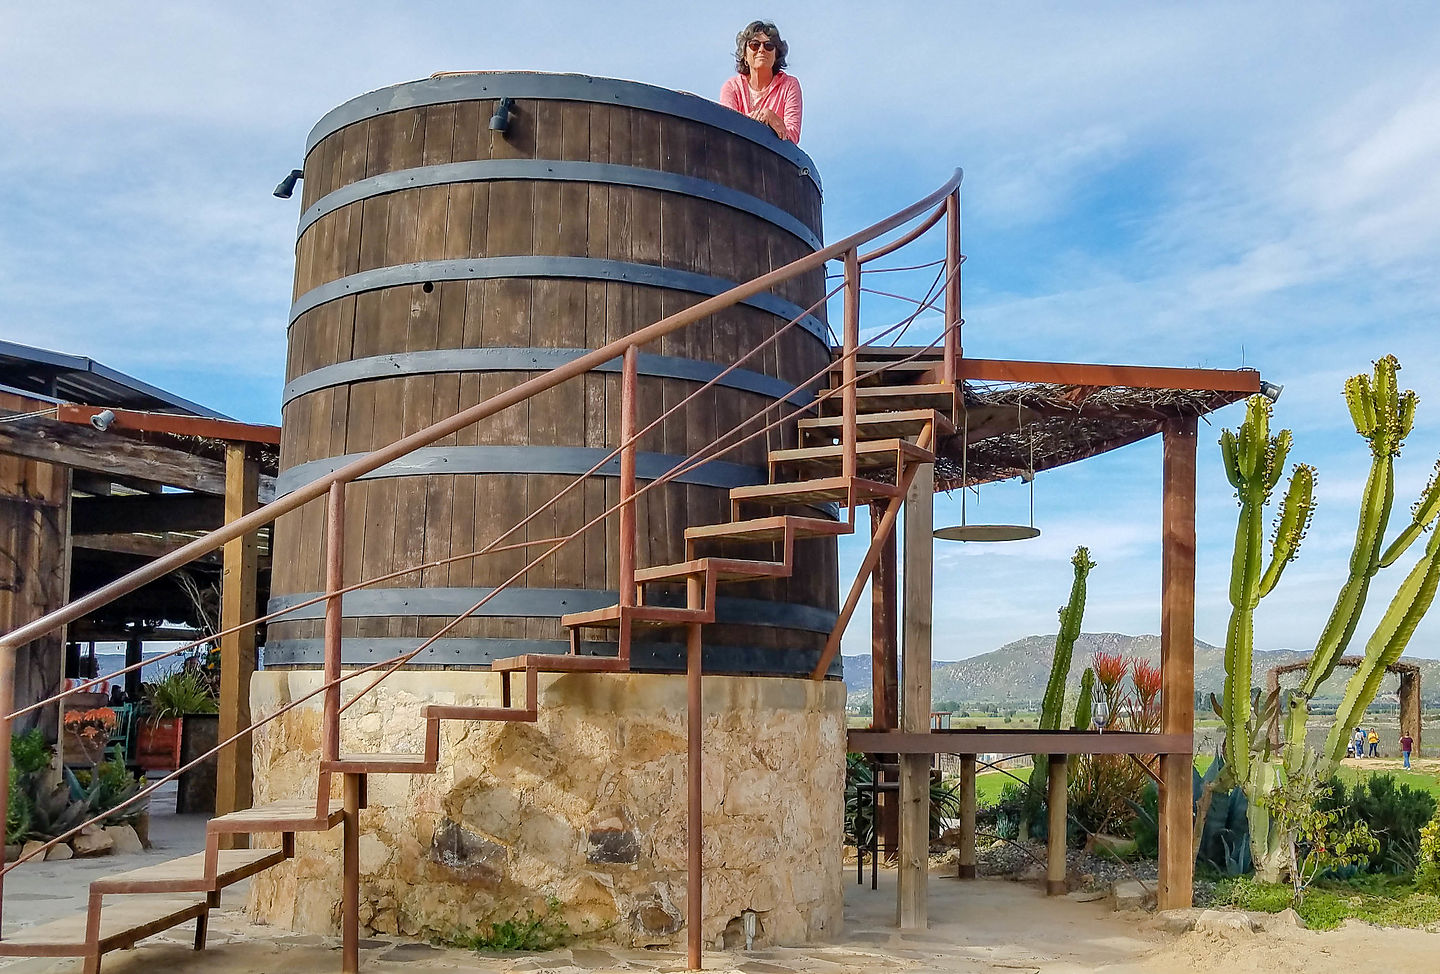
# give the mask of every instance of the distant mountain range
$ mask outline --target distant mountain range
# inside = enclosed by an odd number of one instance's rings
[[[1024,710],[1040,701],[1048,678],[1056,636],[1052,634],[1028,636],[981,655],[958,661],[934,661],[932,676],[932,701],[953,701],[963,704],[997,703],[1008,708]],[[1095,651],[1143,657],[1158,664],[1160,652],[1160,636],[1111,633],[1083,633],[1077,639],[1067,688],[1076,685]],[[1206,695],[1221,692],[1224,682],[1224,649],[1198,640],[1195,644],[1195,688]],[[868,655],[844,656],[844,677],[852,708],[870,700],[872,690],[871,659]],[[1254,652],[1252,686],[1263,686],[1265,674],[1271,667],[1307,659],[1307,652],[1281,649]],[[1422,695],[1427,702],[1440,699],[1440,660],[1408,659],[1420,665]],[[1324,688],[1319,700],[1339,699],[1348,670],[1342,669]]]

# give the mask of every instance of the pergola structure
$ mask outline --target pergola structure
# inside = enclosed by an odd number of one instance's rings
[[[898,624],[896,555],[893,539],[871,566],[873,726],[849,731],[849,751],[897,756],[899,767],[899,855],[898,916],[902,928],[924,927],[927,921],[928,825],[928,774],[933,754],[949,754],[961,757],[960,877],[975,876],[975,756],[986,752],[1047,754],[1052,765],[1049,800],[1051,836],[1066,834],[1065,764],[1069,755],[1108,753],[1157,756],[1160,803],[1160,871],[1157,897],[1161,910],[1190,906],[1192,893],[1192,831],[1196,434],[1198,417],[1262,390],[1257,371],[1221,371],[962,359],[959,364],[968,418],[968,459],[960,436],[940,441],[933,470],[916,478],[907,498],[904,537],[905,618]],[[1158,733],[931,728],[932,490],[994,481],[1083,459],[1158,434],[1162,436],[1161,725]],[[1054,895],[1066,891],[1064,841],[1050,841],[1046,890]]]
[[[244,514],[273,497],[279,429],[234,422],[207,408],[89,359],[0,341],[0,546],[8,556],[0,566],[0,632],[17,628]],[[153,582],[28,646],[17,662],[17,699],[26,703],[51,697],[76,670],[81,643],[124,642],[127,667],[141,663],[146,640],[193,640],[209,624],[224,629],[251,617],[269,585],[269,531],[249,536],[195,562],[187,569],[196,589],[219,589],[218,618],[211,618],[175,580]],[[248,724],[248,678],[255,665],[255,629],[222,638],[221,734],[227,736]],[[224,811],[249,805],[248,749],[227,749],[220,757],[217,803]],[[30,716],[29,723],[56,735],[59,710],[53,705]],[[131,698],[139,693],[140,670],[126,674],[125,687]]]
[[[1398,661],[1387,666],[1385,671],[1399,675],[1398,695],[1400,732],[1403,736],[1408,734],[1413,740],[1413,754],[1417,757],[1421,754],[1422,720],[1421,674],[1417,664]],[[1280,678],[1288,673],[1303,672],[1309,665],[1309,659],[1272,667],[1266,674],[1266,693],[1274,693],[1280,690]],[[1345,656],[1336,661],[1336,665],[1351,668],[1359,667],[1365,660],[1359,656]],[[1272,747],[1278,747],[1280,740],[1278,717],[1270,723],[1268,734]]]

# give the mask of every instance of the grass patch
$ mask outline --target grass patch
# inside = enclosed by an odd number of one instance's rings
[[[1351,766],[1342,766],[1336,773],[1348,786],[1377,774],[1388,774],[1394,777],[1397,784],[1405,784],[1416,790],[1426,791],[1440,799],[1440,778],[1431,773],[1392,767],[1363,768]]]
[[[1382,926],[1420,928],[1440,923],[1440,895],[1416,892],[1408,877],[1367,875],[1346,881],[1320,881],[1308,891],[1297,912],[1310,928],[1318,930],[1336,929],[1346,918]],[[1285,884],[1258,883],[1249,877],[1221,879],[1214,891],[1214,904],[1258,912],[1277,913],[1291,906],[1291,888]]]
[[[546,900],[546,913],[538,914],[533,910],[527,910],[524,918],[517,914],[509,919],[492,923],[488,932],[482,930],[471,934],[457,934],[448,941],[453,946],[476,951],[545,951],[563,946],[575,939],[575,934],[560,914],[561,901],[553,897]]]

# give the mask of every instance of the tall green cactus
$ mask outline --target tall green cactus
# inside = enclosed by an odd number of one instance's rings
[[[1093,690],[1095,682],[1095,675],[1092,668],[1087,667],[1082,676],[1072,728],[1080,730],[1088,730],[1093,720]]]
[[[1349,563],[1349,571],[1297,692],[1308,701],[1331,674],[1353,636],[1366,601],[1371,580],[1382,565],[1382,546],[1394,498],[1394,462],[1413,426],[1418,399],[1413,391],[1399,392],[1397,382],[1398,360],[1390,354],[1374,362],[1373,378],[1362,373],[1346,380],[1344,393],[1355,430],[1369,442],[1372,458],[1361,502],[1356,536]]]
[[[1338,765],[1345,752],[1346,745],[1378,691],[1388,666],[1398,661],[1419,623],[1433,603],[1440,577],[1440,530],[1431,535],[1420,559],[1400,586],[1367,644],[1363,660],[1347,683],[1344,696],[1325,744],[1325,756],[1329,769]],[[1379,560],[1382,567],[1392,564],[1433,521],[1440,510],[1440,463],[1412,510],[1412,521]]]
[[[1059,610],[1059,627],[1049,676],[1041,707],[1039,727],[1042,731],[1060,729],[1065,689],[1073,657],[1074,644],[1081,630],[1086,597],[1086,581],[1089,573],[1095,566],[1086,547],[1080,545],[1072,558],[1074,574],[1069,600]]]
[[[1296,464],[1276,519],[1268,567],[1264,563],[1263,525],[1266,507],[1281,478],[1292,440],[1288,429],[1272,437],[1269,432],[1272,403],[1259,395],[1247,401],[1246,417],[1237,434],[1227,429],[1221,434],[1220,445],[1227,477],[1236,490],[1239,507],[1229,593],[1232,607],[1225,648],[1226,679],[1221,710],[1226,727],[1225,754],[1227,783],[1244,784],[1250,773],[1249,731],[1252,709],[1250,688],[1253,654],[1253,617],[1260,600],[1275,588],[1285,568],[1297,555],[1313,511],[1314,467]]]

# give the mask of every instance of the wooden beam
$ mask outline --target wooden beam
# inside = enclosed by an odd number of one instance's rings
[[[1193,752],[1193,733],[1172,733],[1147,734],[1128,732],[1005,730],[974,728],[923,732],[850,730],[847,736],[847,750],[856,753],[889,753],[918,755],[992,753],[1014,754],[1037,753],[1082,754],[1188,754]]]
[[[135,534],[86,534],[72,536],[73,547],[78,549],[109,552],[149,559],[158,558],[177,550],[196,538],[185,536],[172,537]],[[195,563],[215,565],[222,561],[217,553],[209,553],[196,559]]]
[[[1068,763],[1066,754],[1053,754],[1048,755],[1047,849],[1046,894],[1052,896],[1067,893],[1066,864],[1068,807]]]
[[[224,495],[224,472],[222,463],[169,447],[145,443],[119,435],[52,419],[35,417],[0,425],[0,453],[7,454],[93,472],[140,478],[210,494]]]
[[[1033,383],[1228,392],[1252,394],[1259,392],[1260,374],[1254,370],[1220,370],[1002,360],[965,358],[960,361],[958,378],[983,381]]]
[[[222,497],[193,493],[169,493],[171,494],[92,497],[77,498],[73,503],[72,530],[74,534],[157,533],[176,531],[210,531],[225,523],[225,502]]]
[[[906,495],[904,534],[904,588],[900,726],[903,733],[928,734],[931,710],[931,636],[933,593],[933,519],[934,463],[916,464],[916,474]],[[929,755],[911,753],[900,755],[900,833],[897,893],[897,921],[900,929],[924,929],[928,924],[929,810]]]
[[[960,780],[960,844],[958,850],[958,879],[972,879],[976,877],[977,850],[976,844],[977,792],[977,758],[975,754],[962,754]]]
[[[163,433],[245,443],[252,443],[278,446],[280,442],[280,427],[249,424],[205,417],[127,410],[101,406],[70,404],[59,404],[57,408],[57,420],[76,424],[89,425],[92,417],[106,411],[115,414],[110,428]]]
[[[229,740],[250,726],[249,690],[256,663],[256,628],[248,627],[221,637],[221,680],[219,704],[219,739]],[[221,604],[221,631],[229,630],[257,616],[258,531],[229,541],[224,547]],[[247,736],[218,754],[216,786],[216,815],[222,815],[252,806],[252,739]],[[244,443],[229,443],[226,448],[226,491],[223,516],[227,524],[259,508],[259,464]],[[244,846],[242,835],[222,837]]]
[[[1188,417],[1170,422],[1164,431],[1163,458],[1161,638],[1161,733],[1193,738],[1195,572],[1196,568],[1195,512],[1196,508],[1196,419]],[[1160,756],[1158,909],[1165,910],[1186,908],[1192,905],[1194,863],[1192,793],[1193,752],[1158,752]]]

